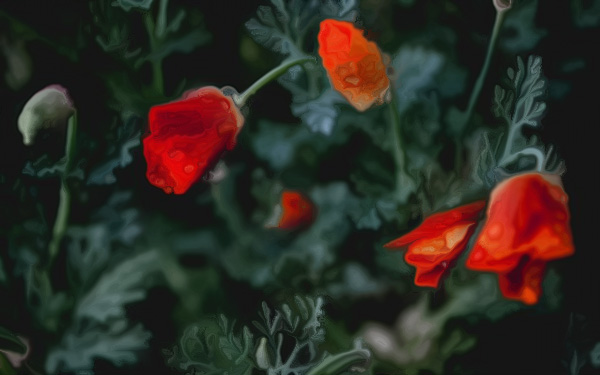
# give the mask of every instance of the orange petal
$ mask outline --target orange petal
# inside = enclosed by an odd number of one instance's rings
[[[333,87],[339,92],[359,111],[364,111],[374,104],[380,104],[384,102],[390,85],[380,51],[375,43],[367,40],[363,35],[362,31],[356,28],[349,22],[327,19],[321,22],[318,37],[320,55]]]

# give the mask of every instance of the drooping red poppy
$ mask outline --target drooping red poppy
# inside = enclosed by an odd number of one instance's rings
[[[150,134],[143,140],[145,157],[148,165],[146,176],[150,183],[162,189],[167,193],[183,194],[211,167],[213,166],[224,151],[232,149],[235,144],[237,136],[244,122],[244,118],[231,98],[224,95],[217,87],[204,87],[186,94],[181,100],[152,107],[149,113],[149,126]]]
[[[287,190],[282,193],[281,198],[281,215],[277,227],[283,229],[291,230],[305,227],[312,223],[315,216],[315,208],[312,202],[304,195],[296,191]]]
[[[380,104],[384,102],[390,85],[380,51],[375,43],[367,40],[363,35],[362,31],[349,22],[327,19],[321,22],[318,37],[320,55],[333,87],[339,92],[359,111],[364,111],[374,104]]]
[[[574,248],[569,220],[568,197],[564,190],[559,176],[539,173],[526,173],[511,177],[497,185],[491,194],[485,223],[466,262],[467,267],[474,270],[496,272],[499,276],[499,285],[502,293],[506,298],[519,300],[526,304],[536,304],[542,292],[541,286],[546,262],[574,254]]]
[[[438,287],[440,279],[451,264],[464,249],[474,229],[480,213],[485,206],[485,200],[472,203],[454,208],[450,210],[434,214],[426,218],[417,228],[395,240],[383,245],[389,249],[401,249],[409,245],[405,256],[406,263],[416,266],[415,284],[419,286],[432,287]]]

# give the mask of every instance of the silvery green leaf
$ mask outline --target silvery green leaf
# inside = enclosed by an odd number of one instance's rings
[[[58,373],[82,371],[88,371],[93,369],[96,358],[103,358],[118,366],[135,363],[137,359],[137,353],[148,347],[148,341],[152,335],[139,324],[128,329],[123,320],[116,320],[109,322],[108,328],[97,326],[90,328],[84,328],[78,331],[68,330],[58,347],[51,349],[45,363],[46,372],[54,374]]]

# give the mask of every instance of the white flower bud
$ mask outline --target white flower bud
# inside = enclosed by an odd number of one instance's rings
[[[68,119],[74,113],[75,109],[66,89],[59,85],[50,85],[33,95],[24,106],[18,118],[18,129],[22,133],[24,145],[29,145],[33,144],[36,134],[42,129],[55,128],[65,126]]]
[[[512,4],[512,0],[493,0],[493,3],[495,7],[498,12],[505,11],[511,8]]]

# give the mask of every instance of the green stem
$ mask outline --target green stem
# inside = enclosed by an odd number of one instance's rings
[[[167,21],[167,12],[168,0],[160,0],[159,7],[159,11],[157,17],[155,33],[156,37],[159,41],[163,39],[165,34]]]
[[[71,196],[67,179],[72,167],[74,154],[76,145],[77,119],[77,111],[70,118],[67,127],[67,134],[65,150],[65,154],[66,162],[64,170],[61,177],[61,184],[59,196],[59,203],[56,217],[52,233],[52,238],[49,244],[49,255],[50,259],[49,264],[50,266],[59,252],[61,242],[67,228],[68,221],[71,204]]]
[[[399,193],[408,176],[406,174],[406,158],[402,136],[400,115],[396,103],[394,94],[392,94],[392,99],[388,105],[391,120],[390,125],[392,135],[394,158],[396,166],[396,191]]]
[[[490,41],[488,47],[484,63],[481,71],[476,81],[470,97],[464,120],[464,125],[461,134],[461,138],[469,129],[470,120],[476,103],[482,90],[485,79],[487,75],[495,47],[497,43],[499,32],[503,23],[506,11],[497,12]]]
[[[150,60],[152,68],[153,84],[154,89],[157,94],[164,96],[164,80],[162,68],[162,60],[158,59],[153,59],[155,60]],[[144,16],[145,25],[149,38],[150,48],[152,52],[156,51],[158,48],[160,39],[155,35],[157,34],[156,29],[158,29],[158,25],[155,30],[155,24],[153,20],[150,11]],[[159,11],[159,22],[162,17]],[[161,6],[162,8],[163,3],[162,1]]]
[[[311,61],[314,61],[314,58],[309,56],[303,56],[296,58],[289,58],[285,60],[278,66],[268,72],[253,84],[246,90],[240,94],[232,96],[234,101],[238,107],[244,106],[249,97],[256,93],[260,89],[267,84],[286,72],[290,68],[293,66]]]

